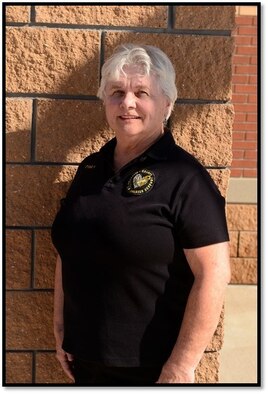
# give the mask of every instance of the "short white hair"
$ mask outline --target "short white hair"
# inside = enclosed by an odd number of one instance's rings
[[[141,71],[142,75],[155,75],[158,81],[160,89],[170,102],[169,111],[166,117],[166,121],[169,118],[175,103],[177,96],[177,90],[175,82],[176,77],[174,68],[169,58],[163,51],[156,47],[147,45],[136,45],[127,43],[129,44],[125,44],[118,46],[113,54],[104,64],[101,71],[101,81],[97,96],[104,101],[105,95],[105,89],[106,85],[109,80],[118,80],[122,74],[125,75],[124,66],[129,66],[133,65],[138,66]]]

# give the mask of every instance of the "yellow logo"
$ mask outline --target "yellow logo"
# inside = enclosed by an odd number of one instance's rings
[[[154,174],[151,171],[144,169],[141,170],[136,172],[132,175],[127,184],[126,188],[128,193],[136,195],[140,195],[149,192],[152,188],[155,182],[155,178]]]

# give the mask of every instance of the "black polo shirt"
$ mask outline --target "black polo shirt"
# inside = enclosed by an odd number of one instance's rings
[[[183,252],[183,248],[195,248],[228,240],[225,212],[225,202],[208,173],[195,158],[175,144],[172,134],[168,131],[144,153],[115,173],[113,169],[113,154],[117,139],[112,139],[100,151],[89,156],[80,164],[77,173],[56,217],[52,229],[52,240],[62,260],[64,299],[64,320],[65,328],[63,348],[78,357],[112,366],[137,366],[162,365],[169,356],[178,335],[188,297],[193,281],[193,275]]]

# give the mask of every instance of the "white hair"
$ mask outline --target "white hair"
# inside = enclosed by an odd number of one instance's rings
[[[169,118],[175,103],[177,96],[177,89],[175,83],[175,73],[174,68],[170,60],[165,53],[158,48],[153,46],[145,45],[124,44],[119,46],[113,54],[104,64],[101,71],[101,77],[102,75],[100,86],[97,95],[100,99],[104,100],[105,96],[105,89],[106,85],[109,80],[118,80],[121,74],[125,75],[124,66],[134,65],[139,67],[139,69],[143,75],[155,75],[158,81],[160,87],[163,93],[168,99],[170,102],[169,111],[166,117],[166,121]]]

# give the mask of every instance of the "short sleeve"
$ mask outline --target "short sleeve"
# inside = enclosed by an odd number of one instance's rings
[[[225,199],[220,193],[214,182],[206,170],[202,168],[188,179],[183,186],[179,189],[174,202],[174,216],[176,232],[180,246],[183,248],[194,248],[222,242],[229,241],[225,210]]]

